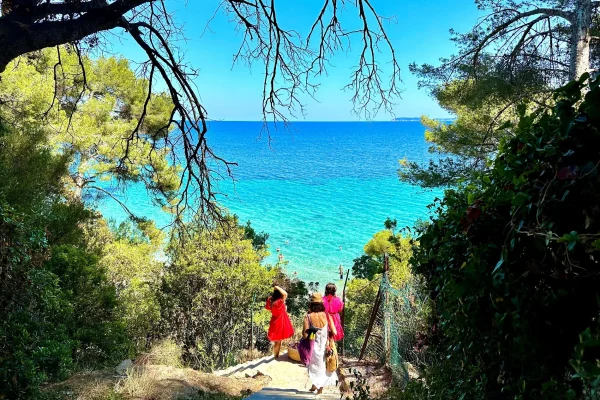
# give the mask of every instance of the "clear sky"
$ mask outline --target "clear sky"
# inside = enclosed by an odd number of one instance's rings
[[[219,0],[170,0],[168,4],[178,23],[183,24],[187,42],[178,44],[186,50],[185,60],[200,71],[196,81],[202,101],[212,119],[234,121],[261,120],[262,74],[258,65],[251,70],[243,64],[232,65],[233,57],[241,41],[241,33],[237,33],[228,16],[222,11],[215,13]],[[469,30],[480,15],[472,0],[371,0],[379,14],[385,16],[395,16],[397,23],[387,25],[387,31],[397,54],[401,69],[403,97],[395,103],[394,112],[397,117],[417,117],[424,114],[434,117],[449,117],[424,90],[418,90],[417,79],[407,68],[410,63],[436,63],[439,58],[455,53],[454,44],[450,41],[449,28],[463,32]],[[320,81],[321,85],[315,101],[309,98],[305,100],[307,114],[304,120],[319,121],[348,121],[360,119],[352,113],[351,94],[341,89],[349,82],[350,70],[357,60],[356,51],[338,54],[333,58],[328,77]],[[283,26],[292,28],[305,35],[320,10],[324,0],[276,0],[277,14]],[[142,55],[133,43],[126,42],[113,49],[133,59],[139,59]],[[355,20],[356,8],[346,5],[346,19],[351,25]],[[390,120],[390,114],[381,113],[374,120]],[[208,30],[205,25],[214,16]]]

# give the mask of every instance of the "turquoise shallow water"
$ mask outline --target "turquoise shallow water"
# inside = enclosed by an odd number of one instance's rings
[[[227,195],[219,197],[223,204],[240,217],[241,221],[251,220],[256,230],[268,232],[271,255],[266,262],[273,264],[277,262],[277,246],[288,262],[287,270],[305,280],[323,282],[339,279],[338,272],[339,264],[350,269],[353,259],[361,255],[363,246],[376,231],[383,229],[383,221],[388,217],[398,219],[398,227],[411,226],[418,219],[428,216],[427,206],[437,196],[441,196],[441,191],[427,191],[399,182],[397,175],[398,160],[406,157],[412,160],[425,161],[430,158],[423,133],[424,129],[418,121],[395,122],[363,122],[341,123],[305,122],[292,124],[291,131],[270,129],[270,141],[260,122],[212,122],[209,133],[209,143],[218,155],[239,164],[234,170],[236,182],[222,181],[218,184],[219,191]],[[156,219],[160,225],[168,222],[168,216],[150,205],[143,187],[133,185],[122,196],[123,200],[134,212]],[[125,219],[126,215],[115,202],[105,200],[98,205],[105,215],[118,221]]]

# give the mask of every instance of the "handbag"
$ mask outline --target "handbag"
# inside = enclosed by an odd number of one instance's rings
[[[302,363],[306,366],[308,365],[311,359],[313,351],[315,335],[320,329],[313,326],[311,321],[310,316],[308,316],[309,324],[309,328],[306,330],[307,334],[307,338],[303,338],[299,341],[298,346],[298,350],[300,357]]]
[[[338,368],[338,355],[336,346],[335,341],[333,338],[333,333],[330,324],[332,324],[333,320],[329,314],[327,314],[329,330],[329,336],[325,353],[326,357],[326,370],[329,372],[335,372]]]
[[[338,355],[336,347],[334,340],[330,339],[327,346],[326,351],[326,370],[329,372],[335,372],[338,368]]]

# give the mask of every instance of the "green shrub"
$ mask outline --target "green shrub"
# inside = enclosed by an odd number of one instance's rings
[[[164,265],[156,256],[163,243],[163,234],[150,222],[134,224],[128,223],[123,223],[117,228],[113,229],[112,236],[109,241],[103,248],[100,264],[107,272],[108,278],[117,287],[118,311],[125,323],[127,334],[137,351],[145,351],[148,345],[147,341],[150,334],[155,330],[160,319],[160,307],[158,297]]]
[[[373,307],[379,286],[380,277],[373,281],[365,279],[353,279],[349,281],[346,291],[347,300],[344,318],[345,322],[344,331],[345,335],[344,340],[344,349],[345,355],[353,356],[357,357],[360,352],[368,326]]]
[[[45,266],[58,277],[63,297],[73,308],[73,314],[63,321],[68,327],[70,335],[76,343],[75,357],[77,361],[89,364],[94,364],[121,358],[127,354],[128,344],[123,323],[120,320],[120,316],[116,313],[118,304],[114,285],[107,280],[106,273],[98,264],[98,257],[74,246],[65,245],[56,247],[52,251],[52,256]]]
[[[415,271],[424,278],[432,299],[432,341],[438,360],[426,373],[427,398],[572,398],[590,395],[599,382],[598,345],[600,302],[598,298],[600,266],[600,175],[600,80],[593,80],[582,100],[583,81],[573,82],[555,93],[556,105],[553,110],[541,109],[527,116],[522,106],[519,124],[513,128],[516,135],[503,143],[491,168],[475,183],[446,192],[445,198],[437,203],[436,215],[422,233],[412,261]]]
[[[210,230],[200,223],[188,226],[186,232],[177,232],[182,235],[172,239],[168,250],[171,263],[167,266],[161,291],[162,335],[171,337],[184,348],[184,360],[194,367],[210,370],[233,364],[237,352],[250,346],[250,309],[253,297],[262,302],[272,290],[271,286],[276,270],[268,270],[260,264],[260,256],[253,247],[251,240],[244,238],[244,229],[236,225],[236,221],[232,219],[230,224],[223,223]]]
[[[182,357],[182,348],[173,341],[168,339],[164,339],[152,345],[148,355],[151,363],[155,365],[164,365],[179,368],[183,368]]]

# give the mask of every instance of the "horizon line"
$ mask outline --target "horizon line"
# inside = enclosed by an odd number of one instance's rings
[[[365,120],[299,120],[277,121],[265,121],[271,123],[278,123],[282,124],[286,123],[309,123],[313,122],[328,123],[337,123],[341,122],[348,123],[371,123],[400,122],[404,122],[401,120],[413,120],[417,121],[421,119],[421,117],[398,117],[397,119],[387,120],[375,120],[371,121]],[[207,122],[257,122],[264,123],[264,120],[218,120],[207,120]],[[457,117],[428,117],[437,120],[451,120]]]

